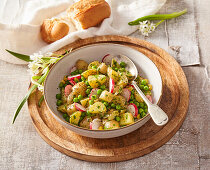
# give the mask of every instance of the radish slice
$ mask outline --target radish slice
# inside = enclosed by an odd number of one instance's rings
[[[148,95],[145,96],[149,99],[149,100],[152,104],[153,103],[152,96]]]
[[[92,89],[90,93],[89,98],[91,101],[91,97],[94,95],[96,95],[97,99],[99,96],[98,97],[97,92],[98,88],[93,88],[95,89]]]
[[[109,54],[105,55],[102,59],[102,62],[106,64],[106,65],[110,65],[112,60],[114,57],[113,55]]]
[[[136,105],[132,103],[128,105],[127,110],[128,112],[133,113],[131,114],[135,117],[137,117],[138,113],[138,109]]]
[[[68,76],[68,78],[66,79],[70,80],[74,80],[75,78],[80,79],[81,79],[81,75],[79,73],[78,75],[72,76]]]
[[[74,67],[71,67],[70,72],[70,74],[75,71],[76,71],[77,67],[76,69],[76,66],[72,66]]]
[[[65,88],[64,93],[65,91],[65,96],[67,96],[71,93],[72,89],[72,86],[71,85],[67,85]]]
[[[90,129],[92,129],[92,124],[94,123],[90,122]]]
[[[134,88],[135,89],[133,85],[129,84],[127,85],[130,86]]]
[[[74,86],[76,83],[74,80],[69,80],[70,83]]]
[[[77,110],[84,112],[86,112],[86,108],[81,105],[77,103],[75,103],[75,106]]]
[[[128,101],[130,100],[131,92],[126,88],[125,87],[122,91],[121,95]]]
[[[109,92],[112,93],[114,92],[114,88],[115,84],[114,80],[111,78],[109,80]]]

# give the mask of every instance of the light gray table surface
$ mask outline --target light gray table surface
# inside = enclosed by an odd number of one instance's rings
[[[190,8],[194,19],[195,31],[191,36],[196,38],[198,49],[198,54],[200,58],[201,65],[182,67],[185,73],[189,84],[190,92],[190,101],[189,110],[186,119],[180,129],[171,140],[155,151],[142,157],[127,161],[116,163],[93,163],[74,159],[63,154],[54,149],[44,142],[35,129],[33,125],[26,104],[23,108],[14,125],[12,124],[13,114],[19,102],[27,91],[30,79],[26,66],[15,65],[0,61],[0,138],[0,169],[48,169],[52,170],[57,169],[75,169],[79,170],[112,169],[125,169],[129,170],[146,169],[203,169],[210,169],[210,91],[210,13],[210,1],[204,0],[182,0],[184,6],[177,6],[176,9]],[[157,31],[146,40],[150,41],[161,47],[173,55],[176,55],[169,50],[170,45],[176,45],[180,41],[179,35],[171,37],[173,30],[167,29],[169,23],[165,23],[160,26]],[[160,12],[163,12],[172,5],[177,5],[171,0],[169,0],[165,6]],[[144,38],[136,32],[130,36]],[[175,24],[171,20],[170,25]],[[189,39],[189,43],[193,40]],[[191,55],[197,55],[193,53]]]

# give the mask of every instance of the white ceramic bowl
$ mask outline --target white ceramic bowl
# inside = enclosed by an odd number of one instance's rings
[[[44,93],[45,101],[48,107],[55,119],[70,130],[81,135],[94,138],[110,138],[124,135],[135,130],[145,124],[150,118],[149,114],[143,118],[132,124],[128,126],[117,129],[111,130],[90,130],[79,127],[66,122],[62,116],[62,114],[57,111],[56,100],[56,94],[59,93],[58,85],[65,75],[68,75],[71,67],[75,65],[75,64],[78,59],[82,59],[88,62],[88,63],[95,60],[101,61],[104,55],[109,54],[117,54],[115,55],[122,54],[128,56],[132,60],[136,66],[141,76],[148,79],[153,87],[153,91],[152,89],[154,103],[158,103],[162,94],[162,80],[159,72],[157,68],[153,62],[147,57],[138,51],[132,48],[126,46],[114,44],[109,44],[105,44],[90,45],[80,48],[72,52],[63,58],[52,67],[45,81],[44,89]]]

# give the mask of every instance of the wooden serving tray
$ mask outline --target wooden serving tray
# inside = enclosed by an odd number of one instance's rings
[[[143,53],[147,56],[155,63],[159,70],[163,80],[163,93],[161,101],[159,105],[166,112],[169,117],[169,121],[165,126],[161,127],[155,125],[151,119],[143,126],[132,133],[119,137],[108,139],[97,139],[80,136],[69,130],[57,122],[50,113],[44,101],[40,109],[37,104],[41,96],[40,91],[36,91],[29,97],[28,104],[29,110],[34,126],[42,138],[51,146],[61,152],[67,155],[78,159],[95,162],[111,162],[124,161],[145,155],[155,150],[167,142],[176,132],[179,129],[183,122],[187,113],[189,101],[189,90],[186,78],[182,69],[175,59],[162,49],[150,43],[140,39],[122,36],[115,36],[111,35],[109,36],[101,36],[79,40],[68,45],[57,51],[56,53],[63,54],[66,50],[75,49],[86,45],[100,43],[109,43],[122,44],[136,49]]]

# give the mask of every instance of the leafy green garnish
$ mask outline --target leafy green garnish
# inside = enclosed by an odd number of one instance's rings
[[[31,62],[33,60],[30,60],[30,56],[18,53],[5,49],[5,50],[14,56],[22,60],[27,62]]]

